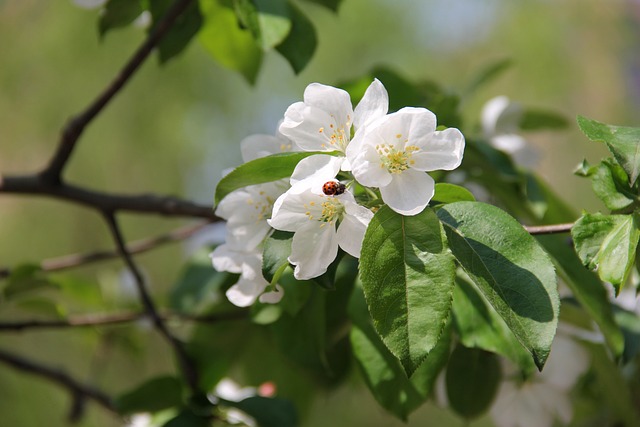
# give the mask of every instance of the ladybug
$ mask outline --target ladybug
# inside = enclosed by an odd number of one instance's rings
[[[345,185],[337,181],[328,181],[322,185],[322,189],[323,193],[328,196],[335,196],[340,195],[344,193],[346,189]]]

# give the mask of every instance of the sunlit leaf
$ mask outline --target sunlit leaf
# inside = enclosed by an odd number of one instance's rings
[[[289,6],[287,0],[235,0],[233,4],[239,20],[245,28],[249,29],[257,43],[265,52],[279,44],[286,38],[290,31],[292,26]]]
[[[99,34],[103,37],[109,30],[124,27],[129,25],[145,10],[139,0],[109,0],[105,5],[100,17],[98,25]]]
[[[475,201],[475,198],[471,192],[465,188],[454,184],[446,183],[436,183],[435,188],[435,193],[430,203],[431,205],[451,203],[462,201]]]
[[[311,21],[292,3],[290,4],[291,24],[291,28],[289,34],[281,43],[276,46],[276,50],[288,61],[296,74],[301,72],[307,65],[315,52],[317,45],[317,38],[316,31]]]

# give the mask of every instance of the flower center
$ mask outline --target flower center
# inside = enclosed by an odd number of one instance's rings
[[[347,115],[347,123],[342,125],[330,124],[328,130],[324,127],[319,128],[318,132],[322,134],[328,135],[330,148],[326,144],[320,144],[322,149],[331,148],[333,150],[338,150],[344,152],[350,140],[351,132],[351,119],[350,115]],[[333,114],[331,117],[334,118]]]
[[[322,223],[321,227],[328,223],[331,225],[340,220],[344,212],[344,207],[340,201],[335,197],[323,197],[323,201],[319,204],[313,201],[306,204],[304,206],[306,210],[305,215],[311,220],[315,220]]]
[[[254,208],[253,216],[256,223],[266,220],[270,218],[275,200],[270,196],[263,191],[258,192],[259,198],[250,198],[245,202]]]
[[[412,157],[413,153],[419,151],[418,147],[414,145],[408,145],[404,147],[404,150],[398,150],[394,147],[388,144],[377,144],[375,148],[381,159],[381,167],[386,169],[391,173],[395,174],[400,173],[410,168],[416,162]]]

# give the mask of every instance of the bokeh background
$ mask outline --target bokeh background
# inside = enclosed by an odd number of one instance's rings
[[[319,47],[310,65],[297,76],[277,53],[267,54],[255,87],[249,86],[240,75],[220,67],[196,41],[181,56],[160,67],[155,57],[146,63],[126,88],[86,130],[67,170],[68,180],[111,192],[172,194],[209,204],[222,171],[240,163],[239,140],[252,133],[272,133],[287,106],[301,98],[305,86],[314,81],[331,84],[360,77],[375,65],[385,65],[412,80],[430,79],[454,90],[462,90],[477,70],[495,60],[510,58],[514,61],[510,69],[462,105],[466,124],[478,123],[482,104],[496,95],[506,95],[523,105],[562,112],[571,120],[568,130],[525,134],[539,153],[537,172],[576,209],[603,210],[591,192],[589,182],[571,174],[583,157],[595,162],[606,155],[604,148],[580,135],[574,120],[577,113],[612,125],[640,125],[640,2],[635,0],[345,0],[337,15],[310,3],[299,4],[318,29]],[[72,115],[81,111],[106,85],[144,38],[143,30],[135,27],[112,31],[102,40],[97,31],[98,11],[79,8],[70,1],[0,0],[0,174],[28,173],[42,168],[54,151],[62,125]],[[113,344],[100,329],[32,331],[0,334],[0,346],[62,368],[109,391],[119,393],[156,374],[173,371],[171,356],[155,332],[145,325],[137,325],[126,343]],[[111,248],[111,240],[100,217],[83,208],[44,198],[0,196],[0,268],[72,253]],[[70,397],[50,383],[0,365],[0,424],[8,426],[65,426]],[[389,426],[404,425],[385,413],[362,386],[355,369],[346,385],[322,393],[304,412],[304,426],[346,425]],[[166,246],[137,257],[149,280],[154,295],[162,300],[177,278],[183,264],[198,242]],[[93,311],[106,311],[129,305],[122,283],[122,262],[114,261],[74,270],[72,276],[96,286],[113,304]],[[155,235],[186,223],[182,220],[130,215],[123,217],[124,232],[129,240]],[[428,403],[410,417],[410,425],[492,426],[488,417],[468,423]],[[92,404],[81,426],[115,426],[123,424]],[[14,318],[26,312],[0,305],[0,319]],[[68,313],[83,313],[87,307],[62,303]]]

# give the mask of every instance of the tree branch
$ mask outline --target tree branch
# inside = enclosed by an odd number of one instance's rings
[[[178,18],[192,2],[192,0],[176,0],[148,37],[105,90],[82,112],[68,121],[62,132],[57,149],[46,169],[42,171],[40,175],[42,180],[52,186],[58,185],[62,181],[61,176],[64,168],[69,159],[80,136],[86,127],[124,86],[147,58],[151,52],[171,28]]]
[[[22,321],[0,322],[0,331],[15,332],[22,332],[26,330],[39,329],[71,329],[81,327],[87,327],[110,326],[134,322],[149,317],[148,313],[144,312],[132,312],[115,314],[74,316],[66,319],[54,320],[28,320]],[[214,323],[229,320],[237,320],[247,318],[247,312],[238,310],[232,312],[211,314],[207,315],[190,315],[178,313],[173,313],[159,314],[159,317],[165,322],[176,320],[203,323]]]
[[[211,206],[198,204],[174,197],[160,196],[151,194],[135,195],[119,195],[90,190],[72,185],[61,183],[55,186],[51,186],[38,175],[28,175],[26,176],[4,176],[0,182],[0,193],[6,193],[40,195],[69,201],[105,212],[112,212],[123,211],[139,213],[155,213],[167,216],[176,216],[206,218],[216,222],[220,220],[214,213]]]
[[[183,240],[187,239],[195,234],[211,223],[210,221],[205,221],[176,229],[164,234],[135,241],[127,245],[127,251],[131,254],[136,254],[146,252],[164,244]],[[112,259],[121,256],[117,251],[102,250],[83,254],[74,254],[53,258],[43,260],[40,264],[41,270],[45,272],[52,272],[76,267],[100,261]],[[11,273],[11,269],[7,267],[0,269],[0,279],[8,277]]]
[[[538,226],[522,226],[532,235],[538,235],[551,234],[566,233],[570,232],[574,224],[572,223],[565,223],[563,224],[546,225]]]
[[[137,267],[128,251],[123,237],[114,215],[109,212],[104,212],[104,216],[109,226],[111,233],[113,236],[119,253],[134,277],[140,298],[146,312],[152,320],[155,327],[166,340],[173,348],[186,381],[194,393],[199,393],[198,376],[195,366],[180,341],[175,337],[171,333],[166,326],[163,319],[159,314],[147,290],[141,273]]]
[[[94,401],[110,411],[117,412],[115,406],[110,397],[101,391],[90,386],[82,384],[77,381],[64,372],[40,364],[0,349],[0,361],[19,370],[37,375],[45,378],[67,389],[71,394],[74,400],[71,416],[71,418],[77,418],[82,407],[81,404],[83,399],[90,399]]]

